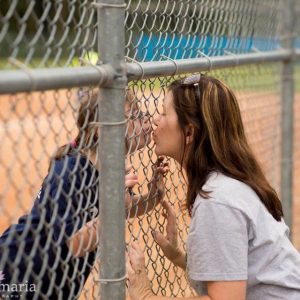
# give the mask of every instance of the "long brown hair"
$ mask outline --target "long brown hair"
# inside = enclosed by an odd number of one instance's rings
[[[98,122],[98,91],[92,89],[90,90],[79,93],[79,98],[80,104],[77,117],[76,124],[78,131],[77,135],[73,141],[58,148],[53,157],[54,160],[58,160],[62,158],[62,157],[71,153],[82,152],[84,153],[87,150],[94,152],[96,151],[98,143],[98,126],[94,122]]]
[[[183,133],[185,142],[185,129],[188,125],[192,125],[194,130],[194,138],[187,154],[184,141],[182,163],[186,154],[188,187],[187,195],[186,206],[190,214],[197,194],[205,198],[209,198],[209,191],[203,190],[203,186],[207,180],[210,172],[217,171],[223,174],[243,182],[251,187],[256,193],[269,212],[277,221],[281,221],[283,214],[282,206],[276,192],[269,184],[247,141],[239,107],[235,96],[231,90],[223,83],[215,78],[201,75],[198,87],[193,84],[185,85],[181,80],[177,80],[171,83],[168,89],[172,92],[174,103],[174,107],[178,117],[178,121]],[[197,97],[196,88],[200,89],[200,99]]]

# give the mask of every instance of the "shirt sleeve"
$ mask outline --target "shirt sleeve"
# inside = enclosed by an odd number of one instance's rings
[[[51,222],[53,222],[53,230],[54,240],[61,244],[65,243],[72,235],[82,227],[83,221],[79,214],[77,210],[78,206],[75,201],[77,197],[76,197],[75,193],[70,194],[66,193],[66,189],[65,187],[69,188],[69,184],[65,181],[62,189],[59,189],[59,187],[56,187],[51,191],[54,198],[52,198],[56,200],[51,203]]]
[[[88,187],[85,186],[84,181],[86,171],[82,170],[79,166],[75,173],[72,165],[68,168],[55,174],[51,180],[50,201],[50,209],[51,213],[50,217],[50,221],[53,225],[53,232],[54,240],[59,244],[63,244],[86,223],[90,220],[90,210],[92,193],[89,193]]]
[[[187,264],[190,279],[197,281],[224,281],[247,280],[248,246],[248,241],[247,218],[240,210],[230,207],[221,203],[217,203],[211,199],[200,201],[193,213],[187,245],[188,259]]]

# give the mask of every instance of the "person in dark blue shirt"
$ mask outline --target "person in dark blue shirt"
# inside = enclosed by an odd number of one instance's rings
[[[10,226],[0,237],[0,270],[3,278],[0,282],[0,297],[21,297],[25,299],[77,299],[94,265],[97,249],[97,229],[99,225],[98,212],[98,200],[99,170],[96,169],[99,126],[97,122],[98,104],[98,94],[91,92],[81,96],[81,103],[77,120],[78,134],[74,141],[70,144],[60,147],[50,162],[48,173],[35,200],[30,213],[19,218],[18,223]],[[151,128],[148,117],[141,113],[136,103],[132,93],[128,90],[125,108],[128,119],[126,146],[128,153],[142,148],[150,142]],[[139,197],[146,199],[149,203],[147,210],[152,209],[162,197],[164,191],[163,186],[162,176],[168,169],[167,165],[160,158],[154,170],[154,175],[150,185],[148,195]],[[131,172],[129,165],[125,179],[125,201],[126,207],[137,205],[136,214],[146,213],[142,205],[143,201],[136,201],[131,188],[138,183],[137,176]]]

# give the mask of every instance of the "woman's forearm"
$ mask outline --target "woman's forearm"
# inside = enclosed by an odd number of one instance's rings
[[[99,225],[99,220],[100,219],[96,218],[87,223],[71,237],[67,243],[68,246],[70,250],[75,257],[80,257],[84,255],[88,252],[95,250],[96,247],[98,243],[97,230],[97,229]]]
[[[179,257],[174,258],[172,261],[175,265],[180,267],[181,269],[186,270],[186,254],[182,252],[181,251],[180,255],[177,256]]]

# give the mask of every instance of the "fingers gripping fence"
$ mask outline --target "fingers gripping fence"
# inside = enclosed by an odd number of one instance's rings
[[[292,229],[295,245],[300,248],[299,232],[300,192],[296,181],[300,172],[299,143],[299,87],[300,25],[291,23],[300,12],[299,1],[268,0],[260,1],[192,1],[188,0],[106,1],[65,0],[43,1],[1,1],[0,9],[0,179],[0,221],[0,296],[30,299],[125,299],[125,244],[137,239],[145,251],[147,271],[155,294],[184,298],[193,294],[184,271],[174,265],[165,257],[152,236],[157,232],[166,233],[166,222],[160,202],[162,198],[172,204],[176,211],[180,248],[184,250],[190,218],[181,207],[186,197],[186,183],[179,166],[169,159],[157,160],[151,134],[156,118],[162,111],[162,104],[170,82],[194,72],[207,72],[228,83],[237,95],[248,137],[273,187],[281,194],[287,220]],[[166,161],[170,164],[167,174],[160,170]]]

